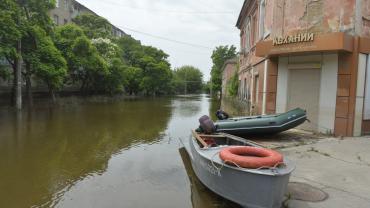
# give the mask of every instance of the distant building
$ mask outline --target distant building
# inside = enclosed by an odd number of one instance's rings
[[[229,82],[234,75],[237,69],[238,58],[237,60],[237,58],[232,58],[234,59],[230,59],[225,62],[222,69],[222,96],[229,96],[229,94],[227,88]]]
[[[345,3],[339,3],[335,0],[300,1],[294,0],[245,0],[236,25],[240,30],[240,58],[239,62],[240,98],[251,103],[251,108],[258,114],[268,114],[281,113],[297,107],[305,108],[311,122],[301,126],[302,129],[345,136],[356,136],[370,133],[370,0],[345,1]]]
[[[88,8],[77,1],[75,0],[57,0],[56,3],[56,8],[50,11],[50,16],[56,25],[63,25],[72,22],[72,19],[79,15],[84,13],[88,13],[93,14],[99,16],[93,11]],[[126,35],[126,33],[117,27],[113,25],[112,26],[112,34],[117,37],[122,37],[122,36]]]

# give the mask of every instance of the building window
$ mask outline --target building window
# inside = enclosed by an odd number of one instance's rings
[[[250,20],[248,17],[246,26],[245,31],[245,44],[244,42],[245,46],[245,49],[248,50],[250,49],[250,40],[251,42],[250,35]]]
[[[266,8],[265,0],[262,0],[260,4],[259,11],[259,38],[262,39],[264,38],[265,28],[265,6]]]
[[[258,32],[257,25],[258,27],[257,20],[257,13],[255,10],[254,12],[251,19],[252,23],[251,28],[251,41],[252,47],[256,42],[256,40],[258,36],[258,34],[257,36]]]
[[[64,25],[67,24],[68,24],[68,20],[66,19],[64,19]]]
[[[59,0],[56,0],[56,8],[59,8]]]
[[[68,0],[64,0],[64,5],[66,10],[68,10],[69,7]]]
[[[59,25],[59,19],[58,15],[54,15],[53,19],[54,17],[54,23],[57,25]]]

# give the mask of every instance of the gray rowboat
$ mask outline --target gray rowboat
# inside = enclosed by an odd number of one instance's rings
[[[200,135],[193,131],[193,135],[189,140],[188,144],[184,144],[185,148],[188,153],[191,160],[192,167],[196,175],[201,182],[212,191],[219,195],[244,207],[253,208],[280,208],[284,197],[291,172],[296,168],[291,161],[284,159],[284,165],[275,168],[265,169],[253,169],[239,168],[235,166],[231,166],[224,163],[220,158],[218,154],[223,148],[233,146],[247,146],[262,147],[256,143],[228,134],[222,133],[211,135]],[[210,147],[201,139],[206,137],[211,138],[216,141],[217,145],[211,145],[214,147]]]

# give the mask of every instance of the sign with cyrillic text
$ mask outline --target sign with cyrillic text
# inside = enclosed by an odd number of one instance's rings
[[[282,37],[275,37],[273,40],[273,46],[283,45],[288,44],[297,43],[306,42],[310,42],[314,41],[314,34],[312,33],[300,33],[302,34],[290,35]]]

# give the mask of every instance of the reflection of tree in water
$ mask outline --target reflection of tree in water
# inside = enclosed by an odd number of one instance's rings
[[[214,119],[214,121],[218,119],[217,118],[215,114],[217,111],[218,110],[220,109],[220,100],[216,98],[211,98],[213,97],[209,98],[210,100],[209,114],[213,121]]]
[[[194,97],[192,97],[188,99],[186,98],[176,99],[174,102],[175,107],[176,111],[175,113],[183,117],[191,117],[197,114],[198,114],[201,109],[200,103],[199,105],[200,100],[195,100]]]
[[[202,184],[195,174],[193,170],[191,165],[191,161],[189,156],[185,149],[186,148],[180,148],[179,151],[190,182],[191,194],[191,200],[193,208],[213,208],[217,207],[222,208],[239,208],[240,206],[221,197],[212,192],[206,187]]]
[[[150,143],[160,139],[160,133],[166,129],[171,113],[170,100],[158,99],[154,100],[143,100],[109,103],[93,103],[80,105],[73,108],[53,108],[48,111],[40,107],[29,113],[24,112],[18,120],[13,114],[4,111],[0,112],[0,170],[0,207],[27,207],[49,201],[53,194],[90,174],[97,173],[103,173],[106,169],[110,157],[122,149],[130,147],[133,143]]]

